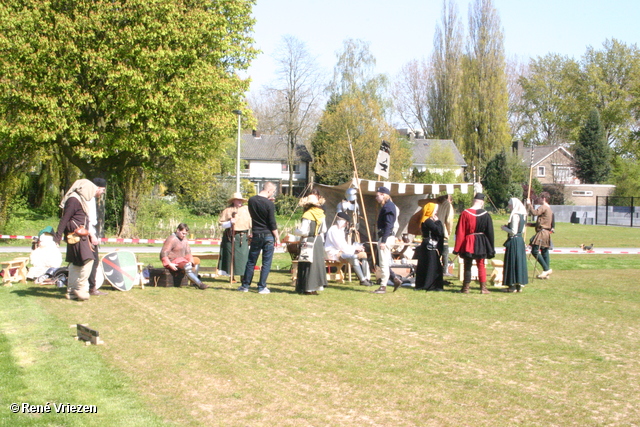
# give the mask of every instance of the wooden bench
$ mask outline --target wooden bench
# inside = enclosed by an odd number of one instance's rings
[[[219,274],[217,266],[213,267],[203,266],[201,264],[198,268],[198,274],[202,275],[202,276],[206,275],[210,277],[217,277]],[[192,254],[193,256],[198,258],[201,260],[205,259],[212,260],[220,260],[220,253],[200,253],[198,254]]]
[[[29,260],[29,257],[19,257],[9,261],[4,261],[0,263],[2,268],[3,274],[3,286],[12,286],[12,282],[20,282],[26,284],[27,272],[27,264]],[[11,270],[15,270],[13,275],[11,274]]]

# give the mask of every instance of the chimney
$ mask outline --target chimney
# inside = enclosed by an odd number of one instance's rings
[[[255,138],[260,138],[261,136],[259,132],[257,130],[253,129],[252,132],[252,136]]]
[[[512,142],[512,152],[517,155],[522,156],[523,154],[524,146],[524,142],[521,140],[517,140]]]

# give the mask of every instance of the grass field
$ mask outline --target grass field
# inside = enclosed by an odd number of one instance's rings
[[[395,293],[375,295],[354,283],[332,284],[319,296],[295,295],[288,272],[288,255],[278,254],[273,264],[280,267],[269,276],[270,296],[252,293],[239,293],[227,280],[205,279],[210,289],[137,287],[129,292],[110,291],[108,295],[80,303],[64,299],[62,292],[50,286],[20,285],[0,288],[0,425],[67,426],[101,425],[260,426],[627,426],[640,425],[640,295],[638,291],[639,255],[552,255],[553,278],[533,281],[519,294],[506,294],[493,287],[490,295],[480,295],[477,283],[468,296],[457,293],[461,282],[455,281],[441,293],[416,292],[402,287]],[[614,228],[561,225],[558,232],[580,243],[593,243],[585,236],[593,236],[597,246],[639,246],[635,230]],[[47,404],[97,405],[97,414],[11,414],[10,403]],[[85,323],[99,331],[105,345],[87,347],[73,339],[75,323]],[[157,254],[140,256],[142,262],[157,262]]]

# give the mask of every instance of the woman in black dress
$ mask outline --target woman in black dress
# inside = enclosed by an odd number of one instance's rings
[[[438,205],[434,202],[430,202],[424,205],[421,225],[422,239],[422,244],[418,247],[414,256],[418,261],[416,271],[415,290],[438,291],[443,291],[443,267],[441,263],[441,255],[443,247],[444,237],[444,228],[437,216],[437,209]]]

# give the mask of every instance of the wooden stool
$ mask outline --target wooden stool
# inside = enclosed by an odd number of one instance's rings
[[[348,264],[342,261],[325,260],[325,266],[327,270],[327,281],[337,281],[340,283],[345,283],[345,276],[342,268]],[[336,268],[336,273],[331,273],[331,268]]]
[[[491,259],[491,263],[494,268],[489,280],[493,286],[503,286],[503,274],[504,262],[501,260]]]
[[[3,286],[12,286],[12,282],[20,282],[26,284],[27,270],[27,264],[29,260],[29,257],[20,257],[14,259],[10,261],[5,261],[1,262],[3,273]],[[11,275],[11,270],[15,269],[14,275]]]

